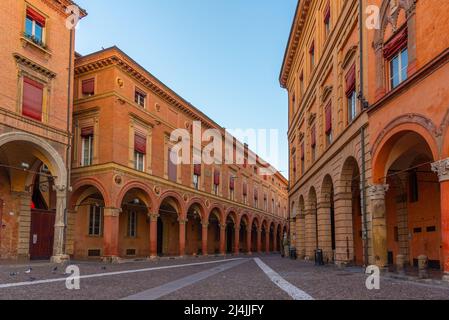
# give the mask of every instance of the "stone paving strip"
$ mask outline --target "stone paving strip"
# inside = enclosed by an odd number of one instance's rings
[[[314,300],[310,295],[296,287],[287,281],[267,265],[260,260],[262,259],[256,258],[254,259],[257,264],[271,280],[274,283],[284,291],[291,297],[295,300]]]
[[[231,269],[249,261],[249,259],[240,260],[236,259],[234,261],[218,266],[211,269],[200,272],[171,282],[160,286],[155,288],[150,289],[127,297],[121,300],[155,300],[186,287],[201,281],[225,271]]]
[[[232,259],[211,261],[192,263],[175,265],[171,265],[140,269],[131,270],[127,270],[112,272],[91,274],[89,275],[80,276],[79,279],[84,279],[105,277],[128,274],[147,272],[161,270],[179,268],[220,263],[227,262],[245,260],[242,258],[236,258]],[[67,275],[66,277],[60,278],[49,279],[30,281],[1,284],[0,285],[0,289],[4,289],[9,288],[27,286],[33,286],[41,284],[45,284],[59,282],[65,282],[67,279]]]

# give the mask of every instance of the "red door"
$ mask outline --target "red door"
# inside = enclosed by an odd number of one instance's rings
[[[54,235],[55,213],[54,211],[50,211],[31,209],[31,220],[30,243],[30,259],[35,260],[45,260],[49,259],[52,255]]]

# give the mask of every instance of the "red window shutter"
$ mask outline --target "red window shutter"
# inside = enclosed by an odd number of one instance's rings
[[[384,45],[384,55],[385,59],[389,60],[401,50],[407,46],[408,36],[408,30],[409,29],[405,28],[404,29],[395,35],[388,43]]]
[[[305,158],[305,148],[304,141],[301,145],[301,160],[304,160]]]
[[[330,6],[330,2],[329,1],[324,12],[324,21],[326,24],[329,23],[331,14]]]
[[[311,131],[311,145],[313,149],[316,145],[316,129],[315,125],[313,125]]]
[[[229,186],[230,190],[235,190],[235,181],[234,177],[231,176],[230,178],[230,182]]]
[[[23,115],[42,122],[42,116],[43,94],[43,90],[44,86],[40,83],[25,77],[23,81],[23,96],[22,113]]]
[[[43,27],[45,27],[46,18],[33,9],[29,7],[28,6],[26,13],[27,17],[32,20],[33,20],[38,24]]]
[[[94,127],[92,126],[88,127],[86,127],[81,129],[81,137],[86,138],[94,135]]]
[[[309,52],[312,56],[314,53],[314,48],[315,50],[314,43],[313,41],[312,44],[309,50]]]
[[[168,176],[169,180],[173,182],[177,182],[177,168],[176,164],[171,161],[171,148],[169,148],[168,151],[168,159],[167,157],[168,165]]]
[[[355,90],[356,88],[356,70],[355,63],[350,69],[347,74],[346,77],[346,96],[349,97],[350,97]]]
[[[326,122],[326,135],[328,135],[331,133],[332,129],[332,105],[330,101],[325,110]]]
[[[220,186],[220,172],[219,170],[215,170],[214,173],[214,185],[218,186],[219,184]]]
[[[194,164],[194,175],[201,176],[201,164]]]
[[[254,191],[254,199],[257,200],[258,200],[258,191],[256,188]]]
[[[246,196],[247,194],[247,184],[245,181],[243,184],[243,195]]]
[[[82,83],[82,91],[83,95],[94,95],[95,91],[95,79],[91,78],[93,79],[83,80]]]
[[[142,154],[146,154],[146,137],[143,137],[145,136],[139,134],[135,134],[135,137],[134,142],[135,140],[134,147],[135,151]]]

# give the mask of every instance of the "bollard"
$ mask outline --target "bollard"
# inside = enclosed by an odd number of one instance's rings
[[[428,265],[428,257],[424,255],[420,255],[418,258],[418,265],[419,277],[420,279],[424,279],[428,277],[428,271],[427,273]]]
[[[405,273],[404,269],[405,261],[405,256],[400,254],[396,256],[396,269],[399,274],[403,274]]]

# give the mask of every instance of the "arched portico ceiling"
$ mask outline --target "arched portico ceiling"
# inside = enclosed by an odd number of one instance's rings
[[[27,152],[22,151],[21,153],[24,158],[31,155],[37,158],[48,167],[51,173],[55,178],[55,185],[61,186],[65,186],[67,182],[67,173],[64,161],[63,159],[56,149],[44,140],[34,135],[23,132],[11,132],[0,135],[0,148],[6,153],[8,148],[23,148]],[[20,163],[9,163],[9,165],[20,165]],[[28,164],[32,166],[32,163]]]
[[[181,217],[182,216],[186,214],[184,211],[184,205],[183,201],[181,197],[178,193],[170,191],[168,191],[161,195],[161,198],[158,209],[158,213],[162,208],[164,206],[168,206],[174,209],[175,210],[177,215]]]
[[[373,160],[373,180],[376,183],[385,183],[385,179],[388,175],[388,171],[392,169],[395,170],[399,168],[405,169],[410,168],[412,164],[416,165],[415,160],[419,158],[423,159],[423,164],[426,162],[431,162],[435,160],[435,146],[429,144],[429,138],[431,143],[435,140],[429,135],[427,137],[425,132],[418,132],[407,130],[399,131],[389,136],[381,144],[377,154],[374,155]]]

